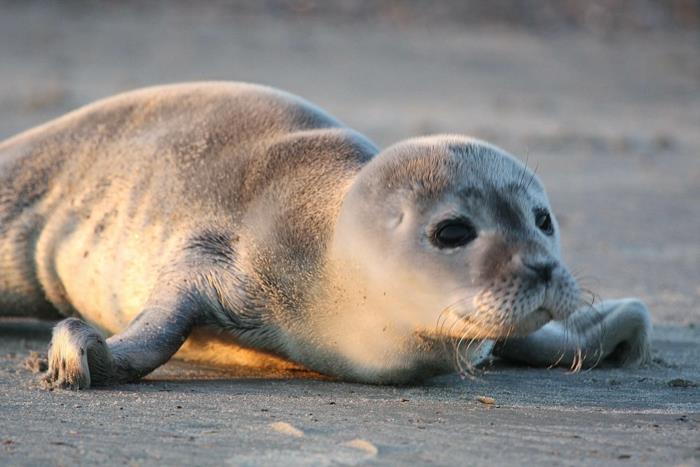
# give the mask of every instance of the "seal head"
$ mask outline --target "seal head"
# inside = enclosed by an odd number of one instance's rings
[[[391,356],[407,361],[410,355],[396,355],[396,349],[415,348],[416,336],[438,336],[462,340],[489,340],[529,334],[550,321],[566,319],[581,303],[577,284],[560,258],[559,229],[542,184],[536,176],[521,163],[498,148],[478,140],[457,136],[435,136],[404,141],[383,151],[361,170],[343,202],[330,251],[331,260],[338,266],[336,290],[343,290],[348,308],[334,328],[345,338],[335,340],[352,343],[351,359],[368,357],[367,365],[379,368],[383,365],[369,360]],[[397,341],[414,342],[403,346]],[[386,348],[386,352],[378,351],[377,346]]]

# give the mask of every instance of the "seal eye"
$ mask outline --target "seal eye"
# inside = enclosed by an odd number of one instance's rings
[[[544,233],[549,236],[553,235],[554,229],[551,217],[549,212],[545,209],[537,209],[535,212],[535,222],[538,228]]]
[[[431,239],[432,243],[439,248],[455,248],[466,245],[477,237],[476,231],[470,222],[464,219],[449,219],[441,222],[436,226]]]

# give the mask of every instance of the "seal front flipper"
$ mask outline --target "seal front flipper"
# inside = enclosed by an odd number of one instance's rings
[[[166,362],[181,346],[202,315],[201,307],[191,294],[182,292],[169,298],[166,291],[158,292],[158,297],[150,300],[145,309],[132,321],[124,332],[105,339],[100,332],[88,324],[76,318],[69,318],[59,323],[54,329],[48,355],[49,367],[43,379],[44,386],[50,389],[57,388],[84,389],[94,386],[104,386],[138,380]]]
[[[581,308],[565,321],[549,323],[539,330],[527,336],[507,339],[497,342],[493,352],[498,356],[511,360],[538,366],[569,366],[573,371],[585,367],[594,367],[604,363],[624,367],[636,367],[649,363],[651,358],[650,345],[652,326],[649,311],[641,301],[629,298],[628,299],[608,300],[590,307]]]

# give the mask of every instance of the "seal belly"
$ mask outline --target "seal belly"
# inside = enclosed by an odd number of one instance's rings
[[[53,303],[63,303],[65,315],[76,313],[87,321],[110,334],[119,333],[141,311],[155,286],[161,269],[179,243],[178,237],[171,232],[176,231],[159,223],[148,224],[138,211],[133,218],[119,205],[114,206],[106,202],[99,206],[91,206],[91,217],[78,219],[75,212],[58,214],[55,224],[40,240],[37,251],[42,270],[42,281],[53,294],[49,297]]]

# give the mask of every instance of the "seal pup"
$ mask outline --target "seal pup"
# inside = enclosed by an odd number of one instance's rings
[[[369,140],[302,99],[271,88],[241,83],[209,82],[147,88],[99,101],[0,143],[0,314],[7,316],[70,316],[54,328],[45,383],[48,387],[79,388],[138,380],[171,358],[191,335],[200,336],[184,346],[195,353],[215,338],[256,355],[270,355],[343,380],[376,383],[407,383],[476,363],[494,347],[495,354],[539,365],[591,365],[612,356],[622,365],[639,365],[649,359],[649,313],[639,300],[627,299],[585,306],[576,282],[560,258],[558,227],[541,181],[519,161],[492,145],[465,136],[445,135],[407,140],[380,151]]]

